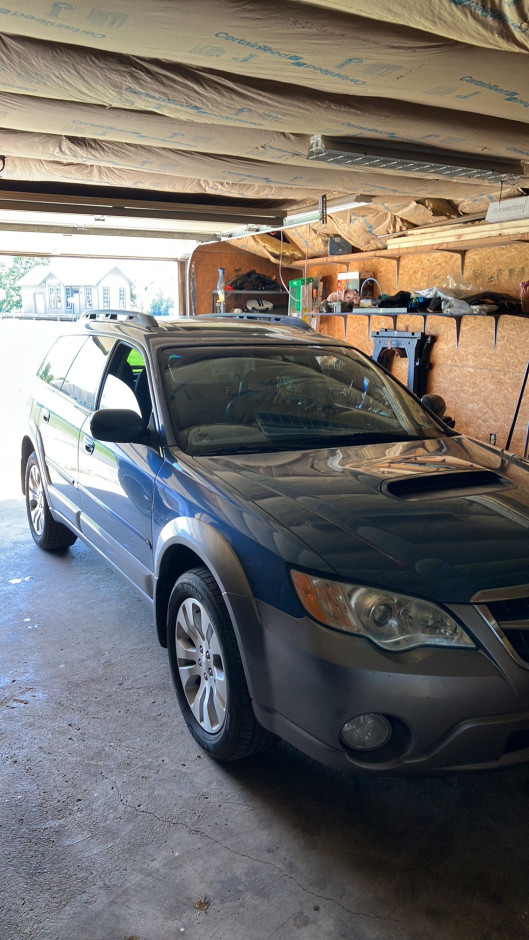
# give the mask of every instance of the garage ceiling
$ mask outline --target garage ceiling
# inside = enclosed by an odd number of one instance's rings
[[[0,229],[10,231],[23,224],[43,232],[57,224],[88,232],[141,230],[148,235],[208,238],[249,225],[271,228],[325,196],[332,202],[359,199],[384,203],[446,198],[462,203],[468,213],[502,189],[514,193],[529,186],[529,109],[527,4],[508,0],[415,0],[410,4],[395,0],[266,0],[128,0],[65,2],[18,0],[15,6],[0,8],[0,152],[6,159],[0,175]]]

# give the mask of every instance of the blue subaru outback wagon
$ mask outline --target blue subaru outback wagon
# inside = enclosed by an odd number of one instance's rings
[[[156,321],[152,316],[89,313],[51,348],[39,369],[21,452],[22,480],[31,535],[42,550],[62,551],[79,537],[129,582],[151,606],[160,643],[167,648],[181,713],[196,741],[217,760],[246,758],[279,736],[329,766],[376,772],[429,772],[467,768],[492,768],[529,760],[529,477],[527,462],[461,435],[443,424],[404,387],[369,358],[343,342],[287,320],[210,317]]]

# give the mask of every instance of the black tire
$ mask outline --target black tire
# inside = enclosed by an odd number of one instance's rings
[[[168,651],[173,680],[181,711],[191,734],[200,746],[218,761],[237,761],[263,750],[273,740],[273,736],[260,726],[255,717],[245,678],[239,650],[231,622],[216,581],[206,567],[200,567],[189,571],[179,578],[171,593],[168,610]]]
[[[32,452],[27,462],[25,476],[25,486],[26,508],[30,532],[36,544],[42,549],[48,551],[64,551],[74,543],[77,537],[69,528],[53,519],[50,512],[44,489],[40,468],[36,454]]]

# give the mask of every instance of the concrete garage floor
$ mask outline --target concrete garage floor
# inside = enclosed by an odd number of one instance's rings
[[[241,766],[216,765],[198,750],[179,716],[164,650],[158,647],[148,608],[80,542],[60,557],[38,551],[26,527],[24,506],[17,487],[18,443],[28,361],[41,359],[39,346],[58,325],[0,322],[3,483],[0,488],[0,730],[1,764],[0,859],[0,940],[251,940],[458,940],[520,940],[529,936],[528,767],[497,773],[406,780],[346,776],[326,770],[283,744]],[[26,337],[34,335],[29,355]]]

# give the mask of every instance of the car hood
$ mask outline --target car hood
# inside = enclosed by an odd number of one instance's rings
[[[250,455],[204,458],[199,461],[229,486],[288,529],[323,559],[322,572],[331,569],[342,579],[423,595],[447,602],[467,602],[479,591],[529,582],[529,473],[524,465],[487,446],[460,436],[424,441]],[[296,565],[294,556],[285,560]]]

